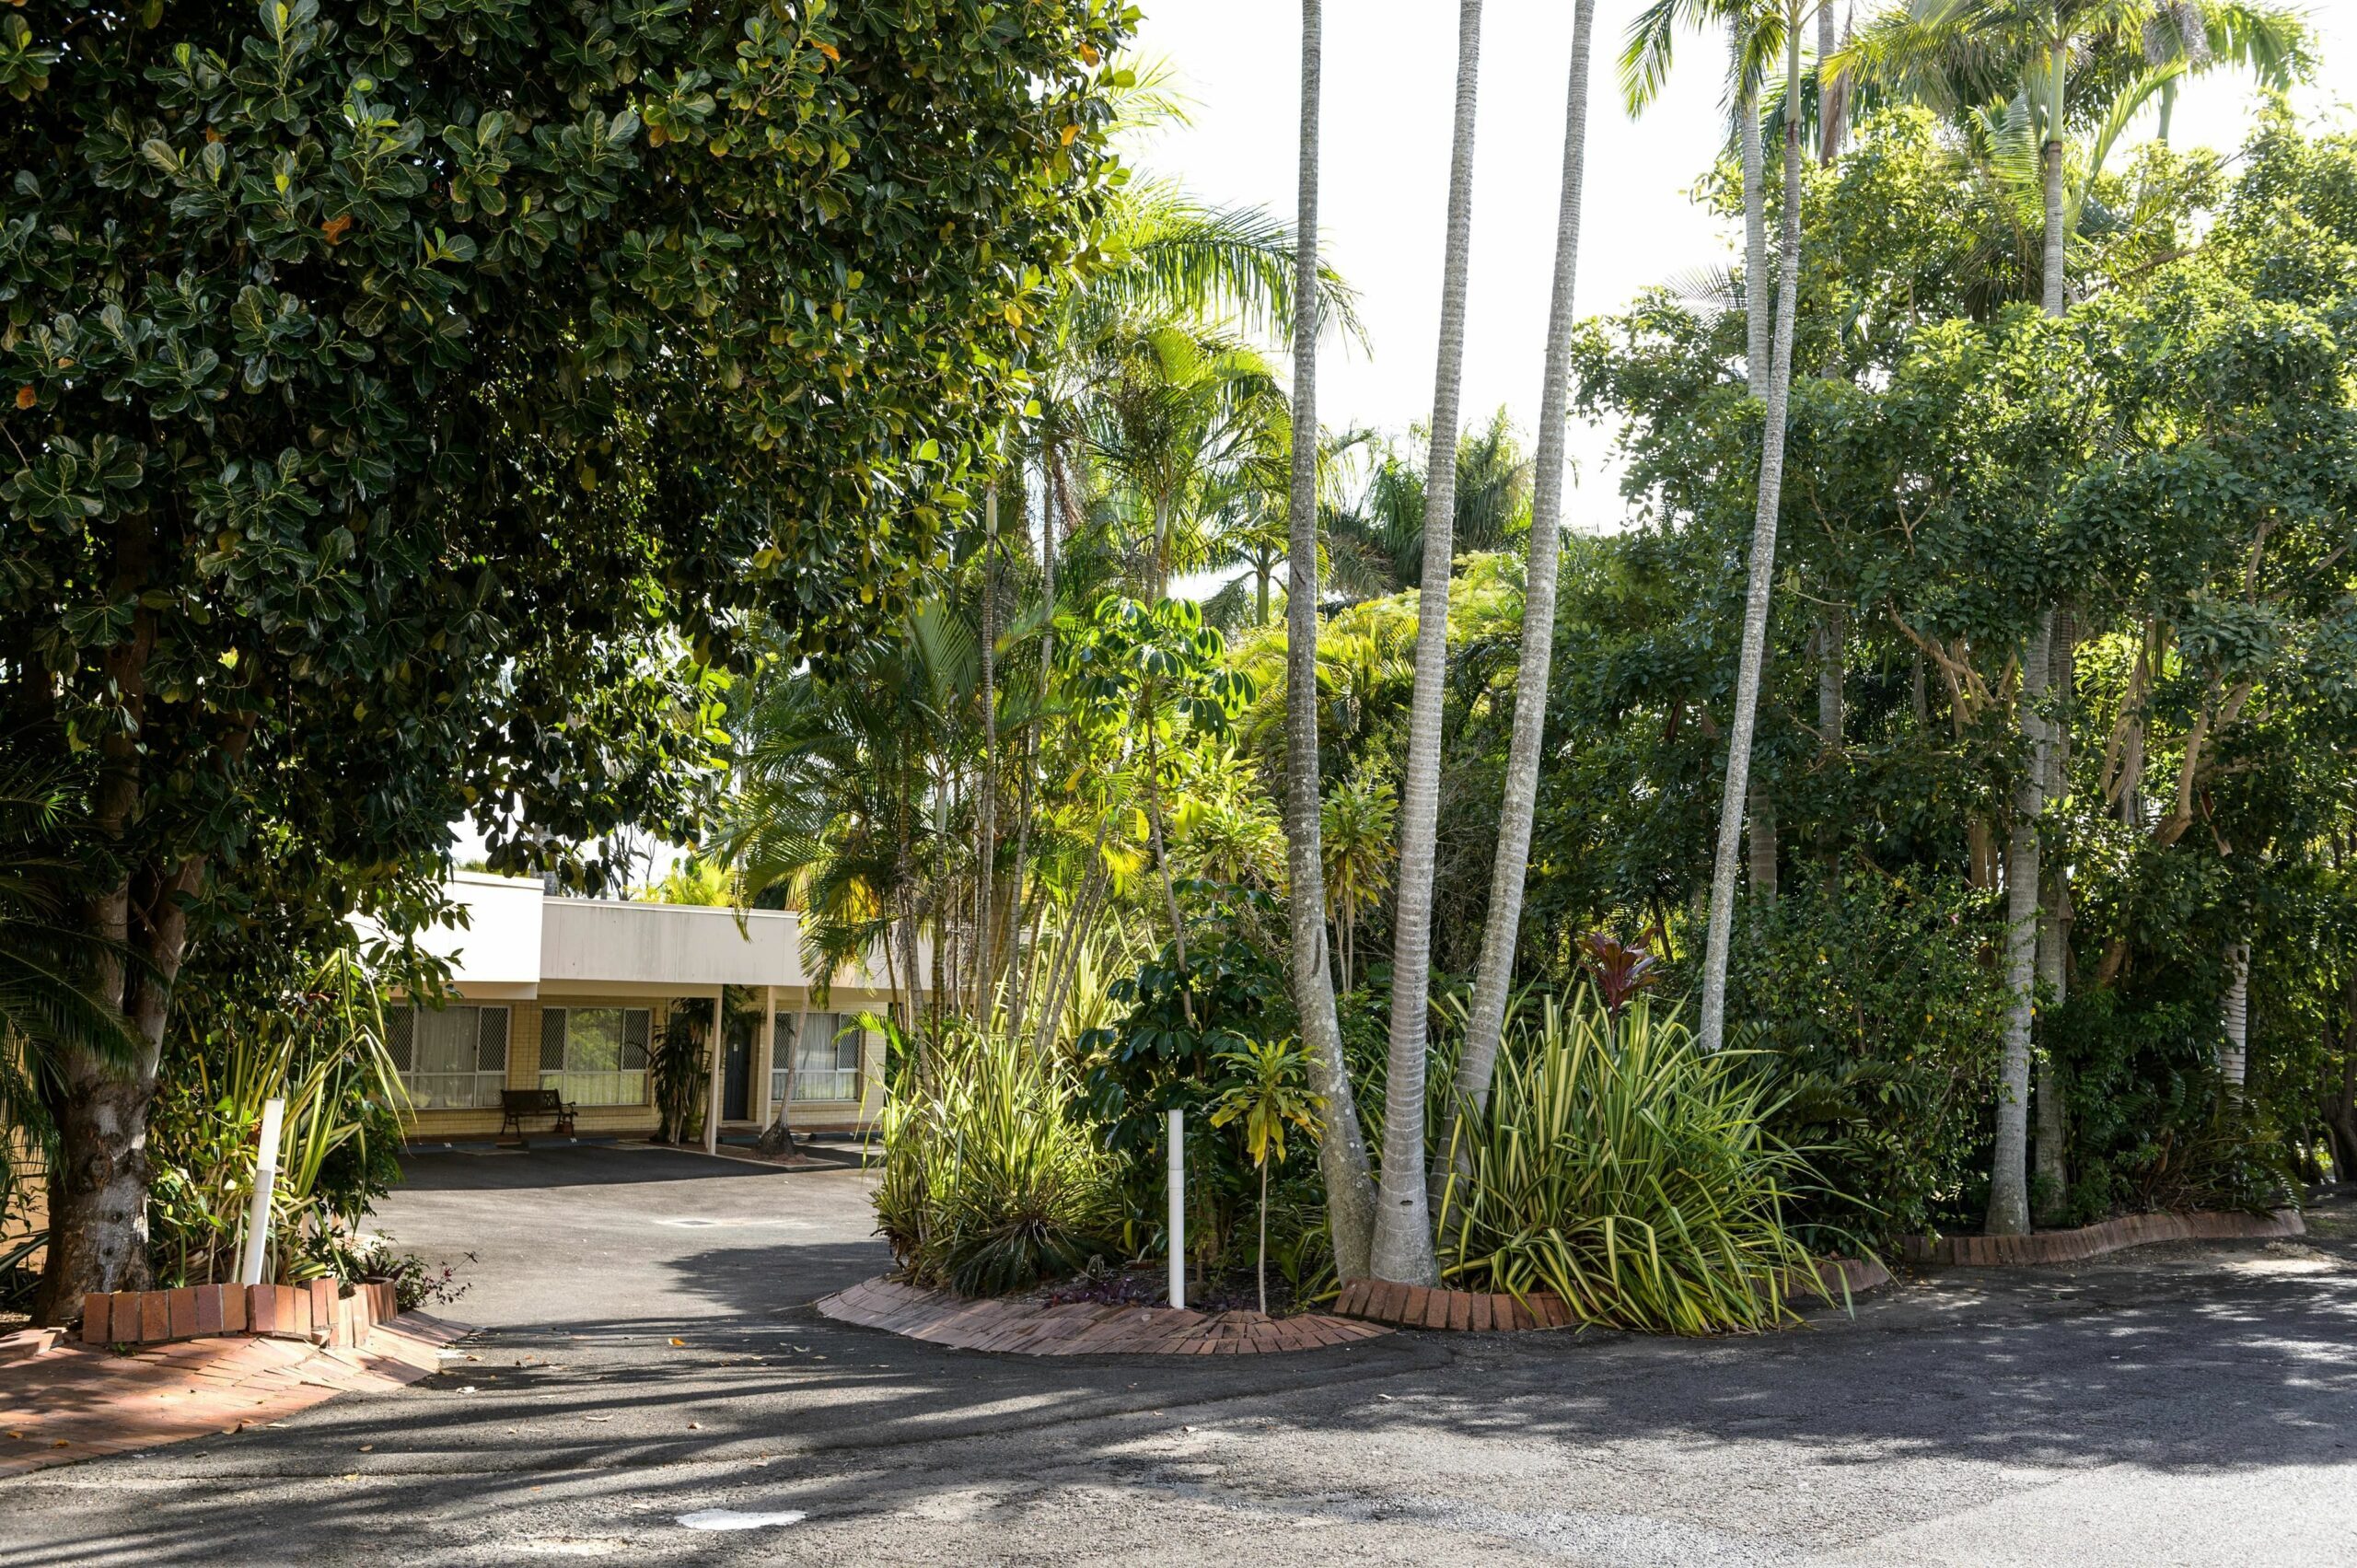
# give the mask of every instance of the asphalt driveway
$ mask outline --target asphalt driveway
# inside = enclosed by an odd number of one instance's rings
[[[587,1147],[420,1156],[380,1218],[404,1246],[460,1263],[470,1292],[444,1312],[483,1328],[445,1374],[401,1393],[342,1399],[268,1428],[0,1483],[0,1563],[513,1563],[591,1556],[642,1562],[1009,1563],[2357,1563],[2357,1248],[2328,1214],[2306,1248],[2235,1244],[2146,1249],[2065,1271],[1956,1271],[1789,1333],[1693,1344],[1610,1335],[1406,1336],[1294,1357],[1046,1361],[946,1351],[819,1319],[807,1303],[883,1266],[857,1171],[789,1172],[662,1149]],[[718,1531],[678,1522],[719,1511],[799,1520]]]

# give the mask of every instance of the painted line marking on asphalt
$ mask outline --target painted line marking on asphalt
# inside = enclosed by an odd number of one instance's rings
[[[807,1517],[807,1513],[797,1510],[751,1512],[723,1508],[710,1508],[679,1516],[675,1522],[684,1527],[696,1529],[718,1531],[742,1530],[786,1526],[797,1523]]]

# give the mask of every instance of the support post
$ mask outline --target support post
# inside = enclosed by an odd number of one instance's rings
[[[1172,1109],[1167,1112],[1168,1267],[1168,1303],[1174,1309],[1185,1307],[1185,1291],[1183,1110]]]
[[[262,1109],[257,1163],[247,1229],[246,1245],[238,1283],[244,1284],[262,1283],[262,1271],[273,1219],[284,1100],[275,1098],[267,1099]]]
[[[708,1155],[716,1155],[723,1102],[723,1063],[725,1052],[722,1024],[725,990],[714,993],[708,1041],[710,1050],[707,1115],[705,1119],[703,1146]]]

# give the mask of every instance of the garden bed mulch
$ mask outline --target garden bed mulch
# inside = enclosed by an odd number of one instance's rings
[[[1004,1298],[975,1300],[878,1278],[849,1288],[816,1303],[819,1313],[835,1320],[880,1330],[953,1348],[1027,1355],[1146,1354],[1243,1354],[1295,1352],[1347,1345],[1388,1333],[1387,1328],[1321,1314],[1272,1318],[1248,1309],[1205,1313],[1132,1303],[1071,1302],[1054,1305],[1040,1299]]]
[[[1905,1237],[1901,1243],[1901,1255],[1911,1263],[1953,1266],[2014,1266],[2075,1261],[2133,1247],[2170,1241],[2289,1237],[2305,1234],[2305,1226],[2299,1211],[2284,1208],[2266,1216],[2238,1212],[2192,1211],[2127,1215],[2077,1229],[2037,1232],[2020,1237],[1961,1236]]]
[[[1344,1317],[1416,1329],[1471,1331],[1510,1331],[1557,1329],[1572,1326],[1574,1319],[1561,1299],[1550,1292],[1532,1292],[1519,1299],[1512,1295],[1413,1286],[1378,1280],[1355,1280],[1344,1286],[1334,1310]],[[1842,1258],[1821,1260],[1817,1281],[1789,1280],[1785,1294],[1790,1300],[1821,1299],[1834,1303],[1889,1283],[1890,1274],[1877,1260]]]

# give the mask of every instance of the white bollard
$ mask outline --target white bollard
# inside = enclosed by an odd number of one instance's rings
[[[260,1143],[243,1261],[238,1283],[245,1284],[262,1283],[262,1268],[271,1228],[284,1100],[281,1098],[265,1100],[260,1132]]]
[[[1167,1112],[1168,1171],[1168,1304],[1174,1308],[1185,1307],[1183,1110],[1172,1109]]]

